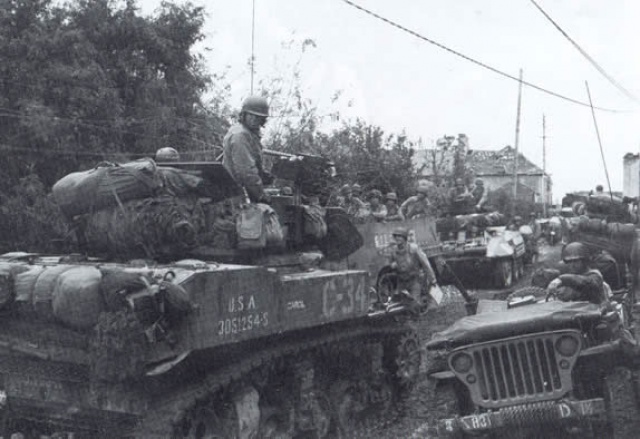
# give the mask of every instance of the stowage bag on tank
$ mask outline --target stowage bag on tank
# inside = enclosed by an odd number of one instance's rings
[[[54,288],[52,304],[54,317],[60,322],[73,328],[82,330],[91,328],[98,322],[98,318],[104,307],[100,289],[101,285],[101,273],[98,268],[90,266],[77,266],[66,271],[59,275]]]
[[[31,305],[37,316],[45,320],[53,320],[53,315],[52,306],[53,292],[59,276],[66,271],[74,267],[74,266],[66,264],[60,265],[46,266],[36,279],[31,300]]]
[[[121,206],[103,210],[86,216],[86,224],[84,235],[87,247],[93,254],[106,254],[110,257],[121,259],[177,257],[197,244],[197,233],[203,219],[201,209],[192,208],[174,197],[164,196],[139,200],[133,200],[125,203]]]
[[[17,311],[21,314],[27,314],[33,311],[33,298],[35,285],[39,277],[44,270],[44,266],[38,265],[31,265],[28,270],[20,273],[16,276],[14,281],[15,295],[15,303]]]
[[[123,164],[106,163],[101,164],[90,170],[72,173],[64,177],[54,184],[52,191],[54,198],[64,214],[70,217],[118,205],[129,200],[141,199],[152,196],[161,188],[161,182],[157,174],[155,162],[150,159],[143,159]]]
[[[25,264],[20,263],[0,262],[0,309],[2,309],[14,302],[16,293],[14,283],[17,275],[25,271],[29,270],[29,266]]]

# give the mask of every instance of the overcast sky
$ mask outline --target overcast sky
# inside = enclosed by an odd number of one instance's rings
[[[427,145],[444,135],[468,134],[472,149],[498,149],[515,143],[515,132],[518,84],[378,20],[340,0],[255,0],[255,81],[279,75],[290,79],[291,69],[301,50],[284,48],[281,43],[293,39],[298,43],[311,37],[318,47],[304,53],[301,80],[309,96],[327,111],[339,110],[343,116],[358,116],[391,132],[405,131],[411,139],[422,138]],[[362,6],[439,43],[516,77],[522,67],[525,80],[557,93],[589,103],[584,81],[588,81],[595,106],[627,111],[620,113],[595,111],[613,190],[622,190],[622,157],[626,152],[640,153],[640,105],[623,94],[601,75],[528,0],[352,0]],[[555,200],[570,190],[592,189],[596,184],[607,184],[590,108],[561,100],[525,86],[523,90],[519,150],[542,168],[542,116],[546,115],[547,171],[553,176]],[[640,52],[637,45],[640,19],[640,0],[535,0],[608,74],[640,100]],[[250,89],[252,0],[209,0],[193,2],[205,6],[207,17],[204,29],[207,39],[200,47],[211,72],[225,72],[232,85],[232,102],[238,105]],[[152,12],[160,0],[139,0],[144,13]],[[330,108],[330,96],[338,90],[344,91],[338,108]]]

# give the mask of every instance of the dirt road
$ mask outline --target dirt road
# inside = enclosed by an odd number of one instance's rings
[[[398,403],[393,413],[385,420],[367,430],[362,437],[381,439],[410,438],[415,431],[426,422],[433,421],[434,415],[438,410],[438,404],[434,397],[433,381],[426,379],[426,355],[423,355],[422,374],[416,387]],[[460,295],[454,293],[449,295],[452,300],[438,307],[428,310],[422,317],[419,323],[420,338],[423,342],[430,339],[434,333],[444,329],[454,321],[466,314],[464,302]],[[531,276],[535,269],[542,267],[548,267],[558,262],[560,258],[560,244],[553,247],[543,244],[540,247],[540,257],[535,265],[527,267],[524,275],[517,284],[508,290],[494,289],[470,290],[471,295],[480,299],[494,299],[507,296],[511,291],[530,285]],[[549,438],[553,437],[554,433],[550,432]]]

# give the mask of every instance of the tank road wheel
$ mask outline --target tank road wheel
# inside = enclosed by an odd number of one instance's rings
[[[503,288],[508,288],[512,286],[514,278],[513,267],[513,261],[509,259],[503,259],[496,262],[495,272],[495,276],[496,286]]]
[[[607,413],[611,428],[610,439],[619,439],[637,437],[640,427],[640,410],[636,396],[636,390],[632,371],[623,367],[618,367],[605,377],[604,384],[604,395],[607,406]]]
[[[189,417],[184,421],[182,436],[189,439],[230,439],[255,437],[259,427],[260,411],[258,405],[259,394],[252,386],[246,386],[233,393],[230,398],[216,398],[195,408]]]
[[[421,350],[418,335],[414,332],[410,332],[402,335],[397,341],[395,348],[395,353],[393,361],[393,371],[401,389],[406,389],[412,386],[416,381],[420,372],[421,360]]]
[[[313,437],[317,439],[324,439],[330,434],[332,423],[332,415],[331,404],[326,394],[320,391],[315,391],[315,403],[312,411],[314,421],[315,429]]]
[[[358,399],[356,390],[352,384],[346,380],[340,380],[332,385],[330,389],[331,401],[333,415],[337,428],[338,437],[346,439],[353,437],[358,425],[358,414],[362,411],[362,407]]]
[[[238,433],[234,428],[234,424],[229,413],[220,414],[210,405],[197,407],[188,419],[184,423],[182,431],[184,439],[209,439],[231,437],[237,437]]]
[[[292,439],[294,427],[293,422],[294,414],[292,408],[290,413],[286,413],[275,409],[263,408],[261,411],[261,423],[258,437],[265,439]]]

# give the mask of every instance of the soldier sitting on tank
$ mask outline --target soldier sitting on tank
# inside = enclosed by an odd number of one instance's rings
[[[341,197],[339,201],[338,207],[342,207],[348,215],[355,217],[359,217],[364,210],[365,210],[366,206],[364,202],[358,198],[354,196],[351,186],[346,184],[340,189]]]
[[[453,215],[468,214],[474,212],[474,202],[473,195],[469,191],[462,178],[456,178],[454,185],[449,191],[448,194],[449,212]]]
[[[368,195],[368,201],[366,215],[366,222],[383,222],[387,215],[387,209],[385,205],[381,203],[382,193],[376,189],[372,189]]]
[[[401,221],[402,217],[399,212],[398,197],[395,192],[388,192],[385,197],[385,206],[387,210],[387,215],[385,218],[385,222],[397,221]]]
[[[482,179],[476,179],[475,184],[471,192],[472,197],[475,204],[475,210],[482,213],[485,209],[485,205],[487,201],[488,196],[488,192],[484,186],[484,183]]]
[[[586,301],[598,304],[607,303],[609,299],[607,295],[605,283],[602,275],[600,271],[590,267],[590,254],[588,249],[583,243],[577,242],[572,242],[564,247],[562,251],[562,261],[567,264],[566,273],[562,274],[551,282],[547,289],[548,293],[548,297],[554,297],[562,301]]]
[[[399,213],[403,219],[409,219],[435,215],[435,209],[428,197],[431,191],[431,187],[426,183],[420,183],[416,190],[416,195],[410,197],[401,204],[399,211]]]
[[[391,307],[399,306],[403,306],[402,301],[411,303],[411,308],[415,311],[419,311],[422,307],[423,303],[422,298],[422,282],[425,276],[429,288],[436,283],[436,278],[435,273],[427,257],[417,244],[408,242],[408,238],[409,234],[407,229],[403,227],[398,227],[392,233],[394,241],[391,245],[390,266],[397,274],[397,290],[399,294],[398,300],[394,298]]]

